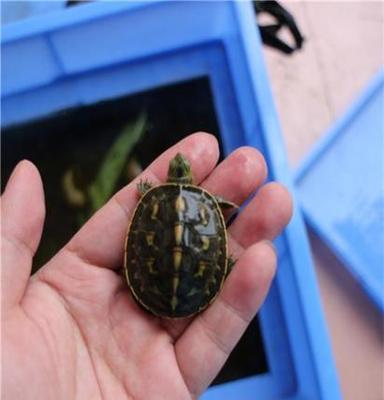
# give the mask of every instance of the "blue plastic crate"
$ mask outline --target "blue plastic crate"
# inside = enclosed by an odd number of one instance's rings
[[[292,187],[279,127],[262,55],[262,50],[251,5],[244,2],[122,2],[92,3],[10,24],[4,27],[2,33],[2,128],[47,116],[58,111],[74,108],[200,77],[208,77],[212,94],[225,154],[242,145],[254,146],[262,151],[268,163],[270,178],[282,182],[292,191]],[[268,373],[212,387],[203,395],[203,399],[339,399],[340,395],[334,364],[319,301],[319,297],[305,231],[300,213],[295,206],[293,220],[276,241],[279,257],[279,270],[268,297],[259,314],[260,322],[269,369]]]
[[[381,70],[375,77],[359,98],[348,111],[329,131],[298,169],[295,180],[304,214],[309,224],[333,250],[379,308],[384,312],[384,113],[384,70]]]

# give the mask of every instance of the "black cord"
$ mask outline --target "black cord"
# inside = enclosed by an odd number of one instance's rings
[[[268,25],[259,25],[261,37],[264,43],[281,51],[286,54],[290,54],[297,50],[302,48],[304,39],[291,13],[290,13],[276,1],[272,0],[268,1],[263,1],[257,0],[252,2],[256,14],[265,13],[272,15],[276,19],[276,24]],[[295,42],[294,48],[282,40],[278,36],[279,30],[285,26],[288,28]]]

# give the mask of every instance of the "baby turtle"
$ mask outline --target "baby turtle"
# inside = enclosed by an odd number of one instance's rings
[[[216,298],[233,263],[228,254],[228,246],[226,228],[222,208],[232,208],[236,205],[210,193],[203,188],[193,185],[190,165],[187,159],[180,152],[170,161],[167,182],[154,187],[148,182],[139,182],[138,188],[141,198],[134,212],[129,228],[125,245],[125,257],[124,266],[126,279],[134,297],[143,307],[158,316],[173,318],[187,317],[203,310]]]

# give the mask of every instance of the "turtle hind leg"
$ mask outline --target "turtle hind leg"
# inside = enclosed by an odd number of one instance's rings
[[[154,185],[148,181],[146,180],[140,180],[138,184],[137,185],[137,189],[139,193],[140,197],[144,196]]]
[[[232,270],[235,265],[237,261],[238,260],[233,259],[232,256],[229,256],[227,262],[227,268],[226,277],[228,277],[228,276]]]
[[[215,196],[215,198],[217,202],[221,209],[225,210],[228,209],[236,209],[236,210],[240,207],[234,203],[230,201],[226,200],[223,198],[219,196]]]

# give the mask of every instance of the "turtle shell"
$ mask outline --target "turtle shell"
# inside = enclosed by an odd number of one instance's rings
[[[136,300],[155,315],[172,318],[186,317],[204,309],[214,300],[221,288],[227,273],[228,264],[226,226],[221,210],[215,198],[202,188],[188,184],[169,183],[152,188],[144,194],[137,206],[132,219],[127,237],[125,249],[125,273],[128,284]]]

